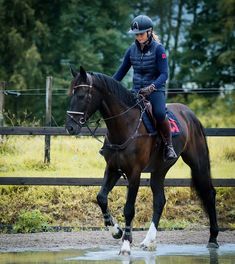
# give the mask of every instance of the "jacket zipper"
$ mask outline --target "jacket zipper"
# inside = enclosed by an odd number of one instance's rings
[[[142,63],[144,54],[142,50],[141,57],[141,72],[142,70]],[[142,80],[143,76],[142,75],[141,82],[141,88],[143,88],[143,78]]]

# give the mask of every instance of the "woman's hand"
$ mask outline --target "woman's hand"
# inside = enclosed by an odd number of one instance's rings
[[[144,97],[149,96],[152,92],[158,90],[156,89],[154,84],[152,84],[148,86],[140,89],[139,92],[139,94],[143,95]]]

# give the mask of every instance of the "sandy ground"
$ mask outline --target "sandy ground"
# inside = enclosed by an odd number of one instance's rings
[[[116,246],[120,244],[122,240],[115,240],[108,231],[82,231],[78,232],[68,232],[46,233],[22,234],[0,234],[0,251],[10,251],[33,250],[47,250],[75,248],[84,249],[110,245],[111,246]],[[157,235],[157,244],[175,244],[179,245],[186,244],[207,244],[209,235],[208,230],[199,231],[181,230],[175,231],[159,231]],[[231,231],[224,231],[219,233],[218,240],[219,244],[231,243],[235,244],[235,230]],[[145,238],[146,231],[133,231],[133,246],[139,246],[140,242]]]

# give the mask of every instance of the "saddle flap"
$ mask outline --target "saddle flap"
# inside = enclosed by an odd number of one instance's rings
[[[145,113],[147,114],[143,115],[143,121],[149,133],[152,133],[156,131],[157,129],[157,122],[153,114],[152,104],[146,99],[142,101],[146,110]],[[181,132],[180,125],[177,119],[173,113],[173,112],[167,110],[167,117],[169,121],[171,129],[172,135],[172,136],[176,136],[177,135]]]

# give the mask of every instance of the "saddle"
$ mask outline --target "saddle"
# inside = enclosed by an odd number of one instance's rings
[[[147,130],[149,133],[153,133],[157,131],[157,127],[158,125],[156,120],[153,114],[152,104],[145,98],[142,102],[145,110],[145,114],[143,116],[143,121]],[[166,108],[167,117],[170,123],[171,130],[172,134],[172,136],[174,136],[178,135],[181,131],[180,125],[177,119],[173,113]]]

